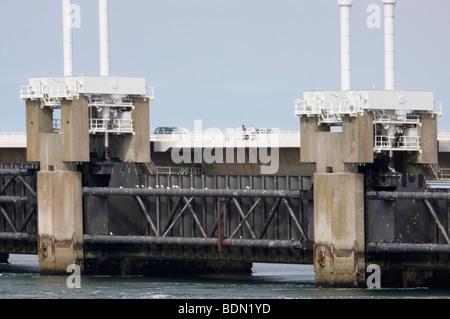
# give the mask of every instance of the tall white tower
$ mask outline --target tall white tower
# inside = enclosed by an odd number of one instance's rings
[[[338,4],[340,7],[340,15],[341,49],[341,87],[342,91],[347,91],[351,89],[351,12],[352,0],[338,0]]]
[[[64,76],[69,77],[74,75],[73,60],[73,36],[72,13],[72,0],[63,0],[62,4],[63,8],[63,38],[64,60]]]
[[[384,17],[385,39],[385,90],[395,90],[395,30],[394,15],[394,11],[396,0],[383,0],[384,8]]]

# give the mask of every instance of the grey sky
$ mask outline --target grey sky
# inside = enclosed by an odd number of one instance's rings
[[[243,124],[289,131],[299,131],[299,120],[293,115],[295,99],[301,97],[303,90],[340,90],[340,52],[339,7],[335,0],[110,0],[111,76],[145,76],[148,86],[155,87],[156,101],[151,104],[151,129],[161,126],[179,126],[191,129],[195,120],[203,120],[203,128],[237,128]],[[61,0],[18,0],[0,2],[0,37],[2,45],[0,54],[1,132],[25,132],[25,103],[19,99],[19,86],[27,84],[29,76],[63,76]],[[396,88],[403,90],[425,90],[434,92],[436,101],[443,102],[445,115],[439,122],[439,130],[450,130],[450,115],[446,112],[450,104],[450,0],[396,0]],[[380,29],[369,29],[366,24],[368,16],[367,7],[371,4],[382,6],[381,0],[354,0],[352,10],[352,89],[384,88],[384,57],[383,22]],[[81,28],[74,30],[74,74],[99,75],[98,12],[98,1],[86,0],[73,0],[81,9]]]

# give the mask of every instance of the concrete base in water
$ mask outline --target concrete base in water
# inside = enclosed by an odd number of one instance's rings
[[[76,264],[82,267],[82,241],[83,243],[82,213],[81,174],[76,172],[38,172],[38,195],[39,215],[38,228],[39,226],[38,251],[40,267],[40,273],[43,275],[51,275],[66,274],[68,265]]]
[[[359,174],[343,173],[337,174],[315,174],[314,179],[314,268],[316,276],[316,285],[321,287],[346,288],[365,286],[364,209],[364,183],[363,176]]]

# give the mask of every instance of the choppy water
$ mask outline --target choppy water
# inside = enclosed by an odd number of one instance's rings
[[[254,264],[252,275],[212,275],[169,278],[147,277],[81,276],[81,288],[68,288],[66,276],[41,276],[38,272],[38,262],[36,256],[21,255],[10,255],[10,264],[0,265],[0,299],[151,299],[155,300],[172,299],[192,300],[197,299],[347,299],[450,299],[450,290],[437,290],[424,288],[408,289],[332,289],[316,288],[314,284],[314,272],[311,265],[286,265]]]

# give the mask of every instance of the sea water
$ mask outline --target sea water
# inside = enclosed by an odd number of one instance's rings
[[[245,275],[230,274],[226,275],[195,275],[171,277],[115,276],[81,276],[79,282],[79,289],[67,284],[70,273],[66,276],[40,276],[37,255],[11,255],[8,264],[0,264],[0,299],[151,299],[155,300],[172,299],[186,300],[215,299],[219,300],[234,299],[281,299],[285,300],[300,299],[450,299],[450,289],[430,289],[426,288],[402,289],[335,289],[315,287],[315,280],[313,265],[271,264],[254,263],[251,274]]]

